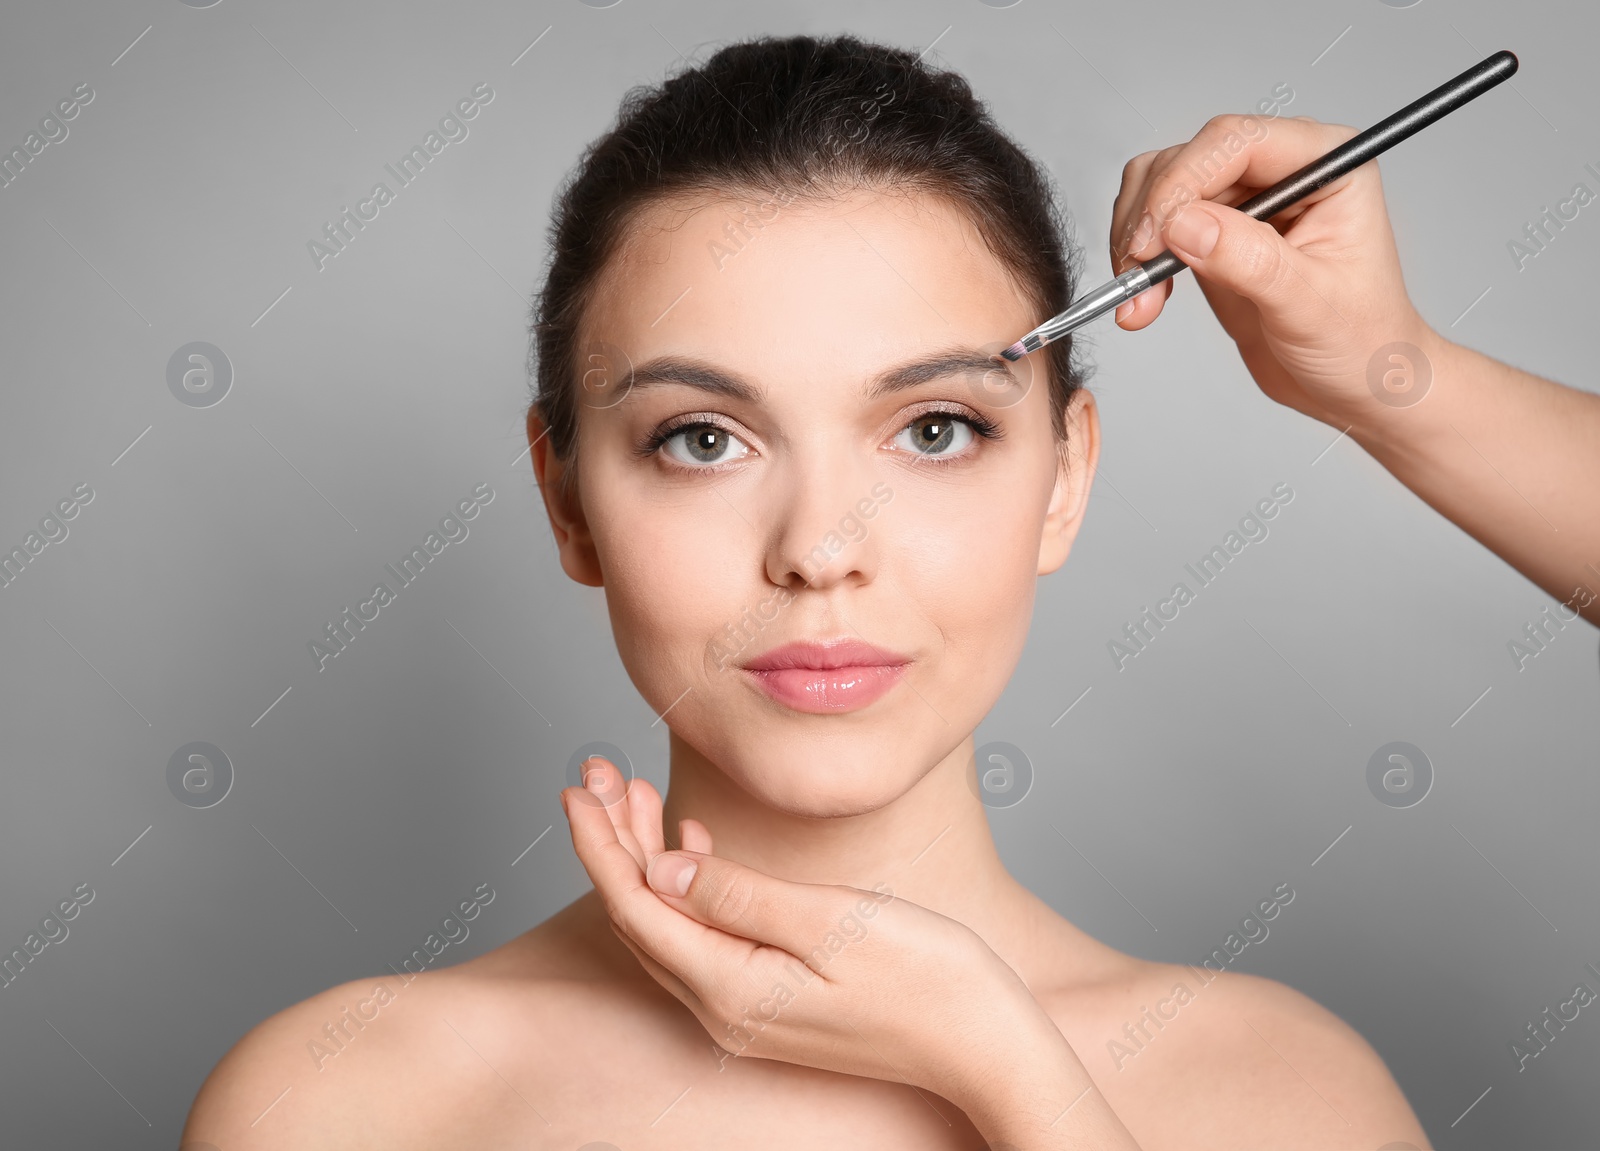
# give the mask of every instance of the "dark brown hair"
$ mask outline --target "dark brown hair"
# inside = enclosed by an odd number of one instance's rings
[[[557,196],[549,230],[550,253],[545,282],[534,308],[528,361],[536,389],[532,407],[546,423],[555,456],[566,463],[563,488],[575,474],[580,321],[607,260],[617,251],[637,210],[659,197],[689,192],[770,197],[779,190],[824,196],[864,186],[941,195],[962,208],[1036,310],[1039,323],[1070,303],[1080,259],[1045,172],[995,124],[962,75],[928,66],[911,52],[843,36],[764,37],[735,43],[663,83],[627,91],[612,130],[591,144]],[[1069,336],[1034,356],[1048,378],[1053,428],[1060,446],[1066,406],[1086,377]]]

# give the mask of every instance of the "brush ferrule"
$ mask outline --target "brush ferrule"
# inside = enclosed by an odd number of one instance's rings
[[[1142,266],[1136,265],[1127,271],[1075,301],[1068,309],[1028,334],[1021,341],[1031,352],[1079,328],[1141,293],[1151,286],[1148,273]]]

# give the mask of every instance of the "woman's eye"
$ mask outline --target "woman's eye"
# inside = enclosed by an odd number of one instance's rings
[[[895,437],[895,446],[904,450],[913,450],[922,455],[937,456],[959,455],[974,439],[974,432],[969,420],[949,413],[930,412],[916,418]]]
[[[715,425],[701,423],[682,426],[669,432],[662,441],[662,446],[675,461],[688,467],[703,467],[741,458],[750,451],[736,436]]]

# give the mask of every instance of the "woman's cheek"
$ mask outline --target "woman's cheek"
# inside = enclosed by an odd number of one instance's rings
[[[607,541],[605,591],[617,647],[635,683],[651,702],[669,703],[686,687],[703,682],[707,648],[739,614],[737,590],[723,585],[732,581],[737,564],[710,547],[693,529],[666,531],[636,530],[643,526],[635,521],[633,529]],[[655,698],[666,692],[664,701]]]
[[[894,544],[899,554],[918,556],[908,579],[914,595],[945,638],[955,665],[947,670],[985,682],[994,677],[996,695],[1012,671],[1026,642],[1037,585],[1039,534],[1036,520],[1030,524],[1030,510],[992,491],[963,513],[910,517],[898,527],[923,543],[914,549],[904,542]]]
[[[889,526],[883,543],[885,555],[909,564],[909,576],[927,603],[944,605],[943,614],[981,618],[992,611],[1005,611],[1015,605],[1015,597],[1037,577],[1038,528],[1035,523],[1030,546],[1022,522],[1028,509],[1018,506],[1003,490],[987,484],[955,502],[936,491],[924,502],[905,498]]]

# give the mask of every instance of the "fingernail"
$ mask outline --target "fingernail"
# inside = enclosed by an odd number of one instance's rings
[[[1139,222],[1128,242],[1127,252],[1130,257],[1135,253],[1144,249],[1154,236],[1155,228],[1154,222],[1149,212],[1145,212],[1141,217]]]
[[[597,793],[602,789],[603,773],[604,769],[595,758],[592,757],[583,761],[581,766],[583,785],[586,789]]]
[[[1114,314],[1115,321],[1122,322],[1129,318],[1134,313],[1135,305],[1131,300],[1118,306]]]
[[[652,860],[647,872],[647,879],[653,889],[663,893],[682,897],[686,892],[699,865],[695,861],[684,856],[663,853]]]
[[[1168,224],[1167,235],[1169,243],[1189,255],[1202,259],[1208,256],[1215,247],[1220,233],[1220,227],[1217,219],[1204,209],[1183,210]]]

